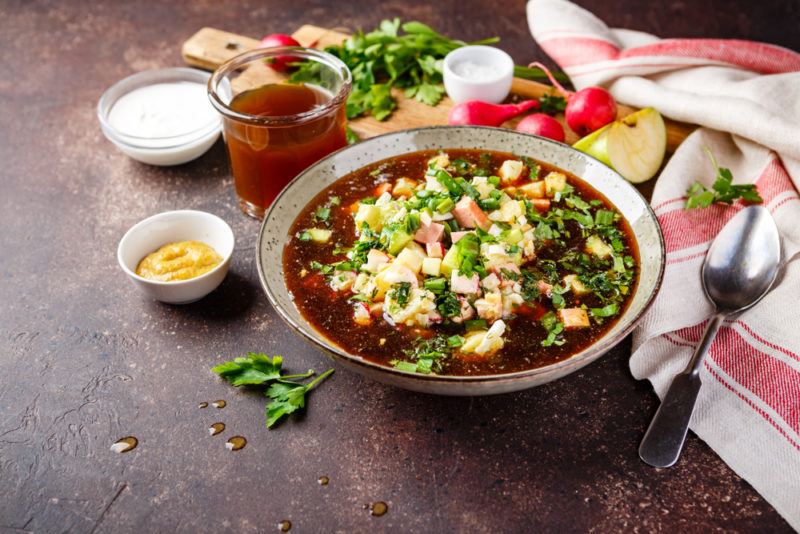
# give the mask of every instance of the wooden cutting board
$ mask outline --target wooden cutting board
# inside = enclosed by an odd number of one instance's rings
[[[397,100],[397,108],[386,121],[378,121],[370,116],[362,117],[349,121],[353,131],[363,138],[403,129],[425,126],[447,124],[447,116],[453,104],[447,96],[435,107],[428,106],[413,99],[405,98],[401,90],[394,90],[393,94]],[[187,64],[208,70],[213,70],[226,61],[241,53],[259,47],[259,40],[207,27],[201,29],[183,44],[182,55]],[[321,49],[330,45],[338,45],[350,35],[346,33],[305,24],[292,35],[301,45]],[[537,98],[552,91],[552,86],[514,77],[512,92],[522,98]],[[668,151],[672,152],[696,127],[692,125],[666,120],[668,144]],[[563,114],[556,118],[564,125],[568,143],[573,144],[578,138],[564,123]],[[626,116],[636,109],[619,104],[618,117]],[[267,83],[270,73],[266,70],[259,74]],[[506,122],[504,126],[513,127],[520,119]]]

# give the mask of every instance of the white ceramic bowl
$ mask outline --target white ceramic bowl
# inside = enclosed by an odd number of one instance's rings
[[[373,379],[416,391],[447,395],[485,395],[521,390],[560,378],[591,363],[620,342],[636,326],[651,303],[661,283],[665,261],[665,248],[658,221],[648,203],[630,183],[600,161],[563,143],[506,129],[469,126],[441,126],[398,131],[371,138],[339,150],[319,161],[301,173],[281,191],[266,214],[256,245],[258,273],[271,304],[292,329],[347,367]],[[319,193],[344,175],[381,160],[418,151],[440,149],[482,149],[530,156],[573,173],[601,193],[616,207],[629,223],[639,252],[639,278],[628,305],[622,315],[602,337],[567,359],[541,367],[506,374],[465,376],[427,375],[402,371],[367,360],[330,340],[300,313],[285,282],[283,267],[283,252],[294,221],[303,208]]]
[[[108,120],[109,114],[119,98],[136,89],[154,84],[178,82],[187,82],[196,83],[205,87],[210,77],[209,73],[197,69],[185,68],[169,68],[140,72],[123,79],[111,86],[101,97],[97,106],[97,115],[104,135],[125,154],[143,163],[161,166],[168,166],[182,164],[198,158],[212,146],[219,136],[221,129],[221,119],[217,114],[206,124],[197,129],[174,136],[155,138],[144,138],[126,134],[114,128]]]
[[[445,88],[448,95],[454,102],[458,103],[473,100],[478,100],[494,103],[500,103],[508,96],[513,81],[514,63],[511,57],[505,51],[489,46],[465,46],[452,51],[445,57],[443,67],[443,76]],[[467,65],[477,66],[481,69],[491,69],[495,72],[488,75],[464,76]]]
[[[185,304],[197,301],[218,287],[227,274],[235,242],[233,231],[225,221],[216,216],[206,212],[191,210],[179,210],[159,213],[141,221],[129,229],[119,243],[117,254],[119,264],[135,285],[139,289],[146,295],[162,302],[173,304]],[[168,282],[150,280],[137,275],[135,271],[138,264],[146,255],[169,243],[196,239],[213,247],[223,260],[218,266],[203,275],[187,280]]]

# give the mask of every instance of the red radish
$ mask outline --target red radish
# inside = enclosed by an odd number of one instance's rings
[[[523,118],[517,125],[516,130],[521,132],[549,138],[559,142],[564,142],[565,138],[565,133],[563,128],[559,122],[549,115],[542,113],[536,113]]]
[[[267,48],[283,46],[301,46],[300,43],[290,36],[285,34],[271,34],[262,38],[261,43],[261,48]],[[296,61],[298,60],[295,56],[277,56],[268,60],[268,64],[274,71],[283,72],[290,68],[289,63]]]
[[[476,100],[472,100],[458,104],[451,109],[448,118],[448,124],[453,125],[476,125],[497,127],[506,121],[527,111],[533,109],[538,109],[540,104],[537,100],[529,100],[514,104],[499,105]]]
[[[565,113],[566,122],[573,131],[582,137],[616,120],[617,105],[611,94],[603,88],[595,86],[585,88],[573,93],[568,91],[555,80],[548,68],[537,62],[529,64],[530,67],[538,67],[544,71],[552,83],[563,95],[567,102]]]

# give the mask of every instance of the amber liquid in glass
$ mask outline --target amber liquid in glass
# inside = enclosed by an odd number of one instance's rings
[[[225,118],[224,122],[226,142],[237,194],[245,212],[256,217],[263,217],[264,212],[284,186],[302,171],[326,155],[346,145],[345,127],[346,119],[344,106],[339,106],[313,119],[268,126]],[[306,112],[325,105],[333,97],[323,89],[305,84],[282,84],[268,84],[239,94],[230,102],[230,107],[237,112],[266,117],[294,115]]]

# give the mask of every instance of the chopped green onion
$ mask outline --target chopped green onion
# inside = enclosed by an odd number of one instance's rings
[[[600,209],[595,214],[595,223],[599,226],[608,226],[613,224],[614,220],[614,212],[608,210]]]
[[[425,280],[424,285],[425,289],[431,290],[433,293],[444,291],[446,287],[446,278],[432,278]]]
[[[452,210],[456,206],[452,199],[448,198],[437,203],[435,207],[435,211],[439,213],[446,213]]]

